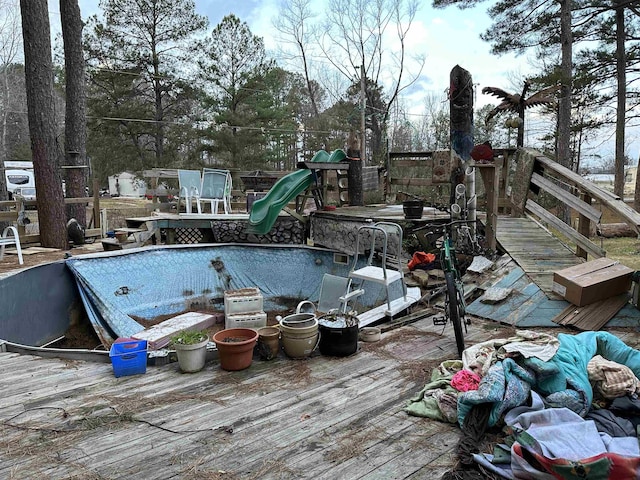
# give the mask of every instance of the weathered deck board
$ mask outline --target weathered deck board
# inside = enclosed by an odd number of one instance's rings
[[[145,375],[115,378],[110,365],[45,359],[0,352],[2,398],[0,402],[1,435],[0,478],[130,479],[207,478],[250,479],[414,479],[437,478],[454,464],[459,427],[408,415],[401,410],[405,404],[430,378],[431,370],[444,359],[456,357],[452,326],[433,326],[431,316],[384,334],[381,343],[360,343],[358,354],[343,358],[330,358],[317,355],[305,360],[290,360],[282,355],[270,362],[255,360],[249,369],[239,372],[223,372],[215,360],[196,374],[181,374],[176,364],[148,368]],[[513,328],[474,318],[466,336],[467,345],[492,338],[512,336]],[[622,330],[625,339],[638,343],[636,333]],[[7,423],[34,428],[24,431]],[[68,434],[45,429],[69,429]],[[233,434],[224,430],[232,426]]]
[[[502,247],[538,285],[546,294],[554,298],[551,288],[554,271],[582,263],[582,259],[578,257],[568,248],[556,238],[529,218],[519,218],[500,216],[498,220],[497,233],[498,242]]]
[[[359,352],[351,357],[335,359],[318,355],[298,362],[282,356],[272,362],[255,361],[247,371],[223,372],[216,363],[209,363],[204,371],[190,375],[180,373],[176,364],[148,368],[146,374],[115,379],[110,365],[37,358],[6,353],[0,354],[0,367],[8,374],[1,379],[0,417],[5,422],[19,413],[11,422],[27,427],[71,429],[69,433],[23,430],[3,424],[0,457],[0,478],[160,478],[215,478],[216,472],[225,471],[226,478],[421,478],[430,462],[438,462],[437,469],[450,467],[459,431],[457,427],[406,415],[401,408],[427,381],[433,368],[443,359],[456,357],[452,328],[435,327],[429,318],[384,334],[382,343],[361,343]],[[486,340],[497,333],[492,324],[477,319],[469,328],[468,343]],[[233,433],[224,432],[223,426],[233,426]]]

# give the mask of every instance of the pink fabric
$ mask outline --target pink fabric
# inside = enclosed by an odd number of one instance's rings
[[[472,390],[477,390],[481,381],[481,377],[469,370],[465,370],[463,369],[454,374],[451,381],[451,386],[460,392],[464,392]]]

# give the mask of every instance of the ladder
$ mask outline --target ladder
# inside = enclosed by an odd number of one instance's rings
[[[396,223],[386,222],[378,222],[376,223],[359,227],[356,236],[356,243],[353,264],[348,276],[352,279],[356,279],[361,281],[360,285],[367,281],[378,283],[385,287],[387,309],[384,315],[392,316],[407,308],[411,303],[407,298],[407,289],[404,279],[404,274],[398,262],[398,270],[387,268],[387,252],[389,233],[395,233],[398,237],[398,260],[400,256],[402,245],[402,227]],[[364,242],[368,233],[371,243],[367,261],[364,267],[357,268],[360,251],[361,238]],[[396,282],[401,282],[403,298],[392,301],[390,297],[390,286]],[[376,243],[377,238],[382,241],[382,253],[380,266],[373,265]]]

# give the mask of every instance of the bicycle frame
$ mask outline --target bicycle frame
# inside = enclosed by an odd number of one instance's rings
[[[453,245],[453,240],[444,228],[443,244],[440,250],[440,254],[441,268],[444,273],[450,272],[454,274],[457,293],[457,300],[461,308],[461,312],[463,316],[466,311],[466,305],[464,295],[464,285],[457,267],[455,248]]]

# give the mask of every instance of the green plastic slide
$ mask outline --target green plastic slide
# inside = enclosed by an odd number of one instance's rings
[[[269,232],[273,226],[281,210],[292,200],[298,195],[303,192],[310,186],[313,181],[313,174],[312,170],[304,169],[299,169],[283,177],[277,181],[269,191],[266,196],[254,202],[250,214],[248,231],[252,233],[263,235]]]
[[[323,150],[317,151],[310,163],[337,163],[343,161],[346,157],[346,153],[341,149],[335,149],[330,155],[327,151]]]
[[[269,232],[273,226],[281,210],[291,201],[297,196],[302,193],[310,186],[313,181],[313,171],[311,166],[311,169],[303,169],[297,170],[283,177],[277,181],[269,191],[266,196],[254,202],[250,214],[248,232],[263,235]],[[337,149],[330,154],[324,150],[317,151],[310,163],[337,163],[347,158],[345,153],[342,149]]]

